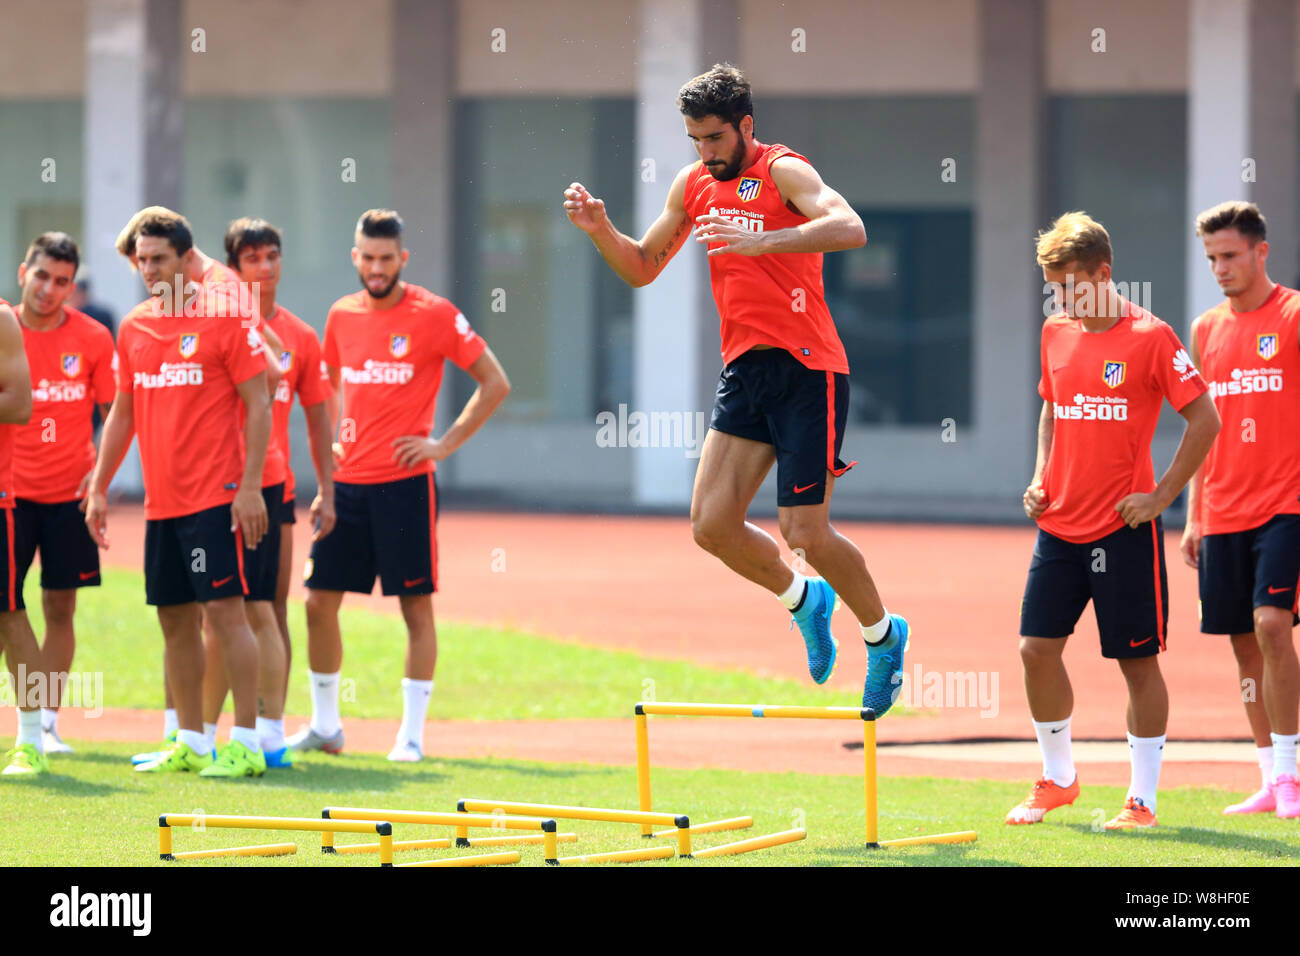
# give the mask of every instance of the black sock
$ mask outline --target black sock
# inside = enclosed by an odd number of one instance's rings
[[[792,613],[798,612],[803,605],[808,595],[808,585],[806,580],[803,593],[795,606],[791,610]]]
[[[879,646],[889,640],[889,638],[892,632],[892,618],[890,624],[884,636],[882,636],[880,640],[875,642],[866,642],[868,647],[874,647]]]

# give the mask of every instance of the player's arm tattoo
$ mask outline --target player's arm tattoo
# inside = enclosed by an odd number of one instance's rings
[[[670,257],[688,229],[690,224],[689,217],[683,216],[673,234],[661,250],[655,256],[653,260],[653,266],[656,270]]]

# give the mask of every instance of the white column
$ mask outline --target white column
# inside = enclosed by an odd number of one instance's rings
[[[1192,318],[1211,307],[1223,297],[1205,261],[1202,241],[1193,234],[1196,214],[1225,200],[1251,199],[1248,185],[1242,178],[1243,162],[1249,155],[1250,70],[1249,55],[1249,0],[1192,0],[1189,7],[1188,112],[1188,216],[1186,238],[1187,292],[1187,316],[1179,331],[1185,333]]]
[[[685,81],[702,71],[699,34],[690,26],[700,22],[702,0],[642,0],[638,45],[636,235],[640,235],[661,212],[677,169],[695,159],[676,104],[676,94]],[[707,279],[703,255],[690,241],[657,279],[634,294],[635,408],[629,410],[648,414],[680,412],[694,419],[699,401],[697,384],[701,360],[698,335],[700,287]],[[633,486],[635,503],[654,506],[684,506],[689,503],[695,463],[681,448],[629,448],[635,457]],[[653,160],[655,174],[652,182],[640,174],[646,160]]]
[[[117,254],[113,244],[120,229],[144,204],[145,145],[145,85],[146,55],[145,0],[88,0],[86,7],[86,60],[84,106],[84,233],[81,244],[84,266],[93,277],[96,298],[110,306],[119,318],[146,296],[140,279]],[[134,446],[120,470],[114,486],[137,492],[141,487],[137,452]]]

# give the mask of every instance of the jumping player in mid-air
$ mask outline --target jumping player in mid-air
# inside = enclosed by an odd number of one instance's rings
[[[695,541],[737,573],[774,593],[792,613],[805,640],[809,671],[818,684],[830,678],[838,651],[829,624],[838,594],[857,617],[869,658],[862,704],[883,715],[898,696],[909,628],[905,618],[887,613],[858,548],[831,526],[828,512],[835,480],[853,466],[839,458],[849,400],[848,360],[822,293],[822,253],[861,247],[865,242],[864,224],[842,196],[824,183],[808,160],[787,147],[756,141],[749,83],[739,69],[722,63],[685,84],[677,96],[687,132],[701,159],[678,171],[662,212],[639,242],[614,228],[602,202],[578,182],[566,189],[564,207],[572,223],[587,234],[614,273],[635,288],[652,282],[683,245],[694,226],[697,243],[706,245],[714,296],[721,318],[723,369],[693,491],[691,515]],[[773,464],[777,465],[779,526],[783,537],[822,576],[806,578],[783,561],[776,541],[746,519],[746,511]]]

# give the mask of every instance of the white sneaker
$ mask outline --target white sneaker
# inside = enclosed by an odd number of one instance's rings
[[[57,753],[72,753],[74,748],[62,741],[55,728],[43,728],[42,733],[43,750],[46,754]]]
[[[396,743],[393,749],[387,756],[387,760],[394,762],[419,762],[422,758],[422,752],[417,744],[409,740],[404,740]]]

